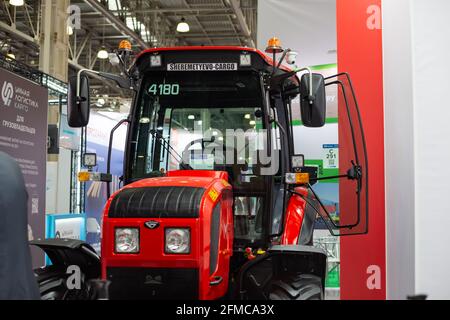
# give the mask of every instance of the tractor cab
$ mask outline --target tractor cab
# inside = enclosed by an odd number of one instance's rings
[[[270,128],[267,110],[267,95],[266,82],[273,69],[259,52],[246,48],[220,49],[196,48],[181,52],[151,50],[139,57],[136,66],[143,78],[133,111],[127,162],[125,179],[127,183],[179,170],[185,170],[187,175],[196,175],[196,171],[226,172],[233,191],[234,232],[235,236],[234,246],[236,250],[243,250],[250,246],[267,248],[272,233],[273,193],[279,194],[282,170],[279,164],[282,148],[278,130]],[[272,143],[267,142],[267,127],[272,131]],[[284,126],[289,125],[284,113],[281,117]],[[152,59],[161,62],[159,66],[152,65]],[[298,79],[293,75],[290,81],[298,83]],[[285,112],[284,102],[280,100],[280,104]]]

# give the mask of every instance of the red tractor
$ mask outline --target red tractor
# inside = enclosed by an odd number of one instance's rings
[[[290,70],[281,63],[286,56],[293,60],[290,50],[283,50],[274,38],[266,51],[274,55],[270,58],[258,50],[245,47],[191,47],[157,48],[146,50],[137,56],[130,67],[126,62],[129,52],[126,45],[116,54],[123,69],[123,77],[83,69],[70,84],[68,103],[70,126],[85,127],[89,120],[89,83],[87,75],[92,73],[116,82],[119,86],[136,92],[131,112],[126,122],[128,126],[123,179],[125,187],[111,195],[104,209],[100,266],[92,249],[82,242],[67,240],[49,240],[32,242],[45,250],[55,264],[40,270],[38,277],[43,295],[55,298],[68,297],[55,291],[49,283],[58,278],[68,265],[77,264],[85,275],[84,280],[99,277],[109,284],[108,290],[110,299],[275,299],[290,300],[323,299],[327,265],[326,253],[313,246],[313,232],[316,219],[322,219],[333,233],[339,235],[363,234],[368,232],[368,171],[363,129],[351,81],[346,73],[327,78],[313,73],[307,68]],[[328,177],[320,175],[318,167],[305,165],[303,155],[295,153],[292,124],[294,115],[301,113],[303,126],[316,128],[324,126],[326,115],[326,86],[338,85],[341,110],[349,124],[350,156],[341,158],[343,163],[340,176]],[[341,190],[348,204],[341,204],[341,216],[338,224],[333,220],[313,187],[320,180],[342,178]],[[103,176],[109,190],[109,172]],[[86,294],[68,295],[77,298],[90,296]],[[278,63],[275,58],[278,53],[282,55]],[[298,96],[301,105],[293,103]]]

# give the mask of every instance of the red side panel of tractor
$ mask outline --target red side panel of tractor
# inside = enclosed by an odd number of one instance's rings
[[[285,217],[285,226],[283,234],[281,238],[281,245],[295,245],[299,244],[299,238],[301,234],[306,208],[306,202],[303,198],[298,195],[294,194],[290,199],[287,206]],[[306,197],[309,192],[304,188],[296,188],[295,191],[300,194]]]
[[[228,174],[221,172],[189,171],[169,172],[167,177],[142,180],[127,186],[109,199],[104,211],[102,249],[102,277],[116,283],[118,287],[125,288],[128,280],[133,281],[133,287],[141,288],[128,293],[142,295],[134,298],[154,298],[159,299],[176,298],[180,292],[187,293],[192,292],[192,299],[216,299],[224,296],[227,292],[229,279],[229,264],[233,246],[233,234],[232,189],[228,181]],[[159,188],[179,188],[174,190],[186,190],[193,188],[200,190],[198,214],[194,217],[183,217],[184,204],[178,200],[183,194],[174,192],[163,196],[165,205],[175,205],[180,214],[179,216],[167,216],[162,208],[160,213],[151,211],[158,207],[148,205],[148,209],[140,207],[139,218],[132,214],[136,209],[136,205],[124,206],[120,202],[122,197],[131,204],[133,195],[126,198],[128,192],[150,192]],[[169,254],[165,252],[165,232],[166,228],[190,228],[190,252],[186,254]],[[140,244],[139,254],[119,254],[115,252],[115,228],[139,228]],[[157,222],[158,228],[152,229],[145,226],[149,221]],[[114,206],[127,209],[132,217],[128,217],[128,212],[119,212]],[[161,201],[161,196],[157,196],[153,201]],[[114,212],[114,218],[109,212]],[[191,274],[188,279],[184,277]]]

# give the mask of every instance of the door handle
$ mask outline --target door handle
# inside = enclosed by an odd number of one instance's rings
[[[210,281],[210,286],[216,286],[220,285],[223,281],[223,277],[218,276],[213,278],[215,279],[212,281]]]

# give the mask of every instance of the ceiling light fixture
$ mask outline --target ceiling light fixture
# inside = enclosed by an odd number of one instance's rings
[[[9,2],[11,6],[23,6],[24,4],[24,0],[10,0]]]
[[[8,57],[6,58],[13,59],[15,60],[16,58],[15,54],[13,53],[11,49],[10,49],[6,55]]]
[[[99,107],[103,107],[106,103],[106,100],[103,98],[99,98],[97,101],[96,105]]]
[[[190,31],[190,27],[188,23],[186,21],[184,17],[183,17],[179,23],[178,23],[177,27],[177,31],[181,33],[185,33]]]
[[[109,54],[105,47],[106,46],[102,46],[100,50],[97,55],[97,58],[100,59],[104,60],[109,58]]]
[[[67,35],[71,36],[72,34],[73,36],[74,31],[71,25],[70,27],[68,24],[67,29]]]

